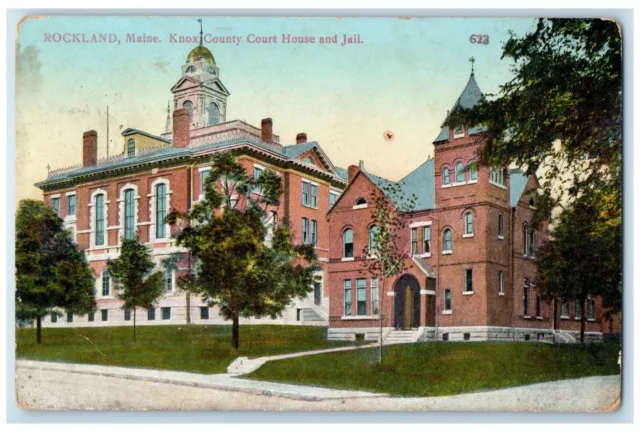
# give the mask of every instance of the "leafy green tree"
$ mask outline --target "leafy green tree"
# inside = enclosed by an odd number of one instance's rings
[[[583,343],[586,323],[587,300],[590,295],[603,297],[612,308],[609,313],[618,311],[621,303],[621,250],[622,234],[620,224],[611,221],[616,218],[609,214],[607,202],[609,198],[605,195],[600,195],[600,204],[592,202],[594,195],[590,194],[579,197],[570,208],[562,212],[551,232],[551,237],[537,252],[537,257],[541,288],[544,297],[564,301],[574,299],[582,308],[580,339]]]
[[[370,240],[363,250],[363,255],[369,259],[363,260],[364,269],[374,277],[378,277],[378,298],[379,310],[378,314],[379,330],[379,363],[382,363],[383,352],[382,343],[383,311],[385,311],[383,301],[387,296],[385,292],[385,280],[389,280],[407,270],[406,259],[410,256],[406,239],[406,222],[405,214],[415,207],[416,196],[407,197],[402,188],[402,184],[383,181],[379,188],[373,188],[370,194],[370,201],[373,205],[371,216],[372,227]]]
[[[232,321],[232,347],[237,350],[239,346],[239,317],[278,317],[294,297],[303,298],[312,290],[313,274],[318,268],[313,246],[309,244],[297,245],[292,244],[292,232],[287,220],[279,225],[273,223],[272,212],[278,209],[283,192],[282,179],[274,172],[266,169],[257,179],[248,177],[244,169],[231,153],[217,153],[211,157],[212,167],[211,172],[205,183],[205,197],[186,214],[172,212],[167,218],[168,223],[177,224],[179,220],[187,220],[187,224],[176,236],[177,244],[188,248],[196,264],[193,271],[180,278],[177,284],[183,289],[199,295],[211,306],[218,306],[221,314],[224,318]]]
[[[136,341],[136,308],[150,309],[154,307],[159,297],[165,292],[164,278],[162,270],[152,272],[156,266],[153,261],[149,249],[141,243],[137,235],[131,238],[121,238],[121,252],[117,259],[108,261],[107,266],[109,274],[118,286],[118,298],[123,301],[122,310],[133,310],[133,340]]]
[[[42,342],[42,330],[41,319],[48,314],[59,314],[58,307],[68,312],[82,314],[96,311],[94,279],[92,271],[87,262],[84,254],[77,249],[63,223],[56,213],[41,201],[27,199],[20,201],[16,219],[16,318],[20,320],[36,320],[36,336],[38,345]]]

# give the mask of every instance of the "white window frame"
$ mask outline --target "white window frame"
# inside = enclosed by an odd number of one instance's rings
[[[456,139],[462,138],[465,136],[465,132],[464,125],[461,125],[454,128],[453,129],[453,138]]]
[[[464,213],[464,226],[465,224],[463,238],[467,238],[474,237],[473,224],[473,215],[471,211],[468,211]],[[468,227],[467,217],[470,217],[471,227],[471,231],[469,232],[467,231]]]
[[[206,166],[204,167],[199,167],[198,169],[198,173],[200,185],[200,187],[198,195],[198,201],[200,201],[204,199],[204,185],[203,178],[204,172],[208,172],[209,174],[207,175],[211,175],[211,168],[210,166]]]
[[[447,315],[452,314],[452,294],[451,289],[447,288],[444,290],[443,297],[443,307],[442,314],[443,314]],[[449,297],[450,301],[449,308],[447,308],[447,304],[446,297],[447,292],[449,293]]]
[[[121,243],[121,238],[124,237],[125,223],[125,194],[126,190],[133,189],[134,205],[133,223],[134,229],[134,236],[138,229],[139,213],[139,201],[140,197],[138,193],[138,185],[131,183],[127,183],[120,188],[119,199],[117,200],[119,209],[119,216],[118,245],[122,244]]]
[[[453,246],[453,230],[449,228],[445,228],[442,233],[443,244],[442,247],[443,248],[442,253],[443,255],[452,254]],[[451,235],[450,245],[450,249],[445,249],[447,241],[446,242],[445,236],[447,231],[449,231]]]
[[[167,242],[172,240],[169,224],[165,224],[165,231],[166,237],[160,238],[156,238],[156,227],[157,223],[156,206],[156,193],[157,187],[161,184],[165,184],[166,206],[166,212],[168,215],[171,207],[171,196],[173,192],[170,188],[170,182],[167,178],[159,177],[152,182],[151,187],[151,193],[147,195],[149,196],[150,221],[149,243],[162,242]]]
[[[499,288],[498,295],[500,296],[504,296],[504,275],[502,270],[499,270],[498,273],[498,278]]]
[[[109,203],[107,191],[103,189],[96,189],[91,193],[89,202],[90,218],[89,222],[90,234],[90,249],[100,248],[100,249],[109,247],[108,230],[108,209]],[[103,206],[104,234],[105,242],[101,245],[96,245],[96,234],[97,230],[96,221],[96,210],[95,199],[98,194],[103,194],[104,197]]]

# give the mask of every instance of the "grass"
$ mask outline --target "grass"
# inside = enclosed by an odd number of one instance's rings
[[[256,357],[343,346],[349,343],[327,341],[324,336],[324,329],[316,327],[269,325],[240,325],[240,348],[236,353],[231,346],[231,326],[164,325],[160,326],[137,326],[137,343],[132,341],[132,327],[70,328],[42,328],[43,342],[39,347],[36,343],[35,329],[16,329],[16,357],[26,359],[146,368],[167,369],[203,373],[222,373],[237,356]]]
[[[309,356],[269,362],[245,378],[345,389],[360,390],[406,396],[439,396],[524,385],[533,383],[597,375],[618,374],[617,362],[620,345],[611,343],[586,345],[554,345],[530,343],[437,343],[385,346],[382,365],[377,363],[377,349],[366,349]]]

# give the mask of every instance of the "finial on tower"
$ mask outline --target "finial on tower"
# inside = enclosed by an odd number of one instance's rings
[[[202,23],[202,19],[198,19],[198,21],[200,24],[200,40],[199,45],[202,46],[203,44],[203,32]]]
[[[475,59],[472,55],[472,57],[470,57],[468,61],[471,63],[471,73],[473,76],[474,72],[474,65]]]

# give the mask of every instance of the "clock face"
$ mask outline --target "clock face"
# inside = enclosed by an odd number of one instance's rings
[[[208,67],[208,72],[213,74],[214,73],[216,72],[214,70],[213,67]]]

